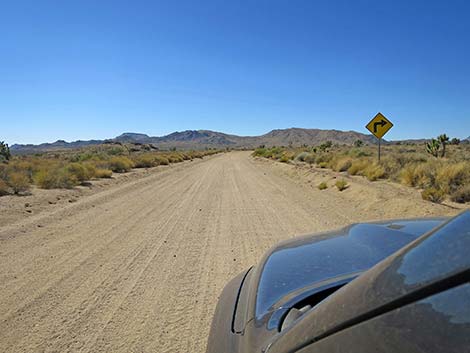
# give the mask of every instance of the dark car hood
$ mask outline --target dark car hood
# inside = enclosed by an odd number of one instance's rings
[[[258,321],[282,307],[297,292],[303,292],[307,287],[318,286],[330,282],[335,279],[354,278],[397,250],[444,222],[446,218],[435,218],[433,219],[399,220],[375,223],[354,224],[338,231],[301,237],[286,241],[279,244],[266,254],[263,260],[256,270],[255,277],[258,281],[254,307],[254,315]]]

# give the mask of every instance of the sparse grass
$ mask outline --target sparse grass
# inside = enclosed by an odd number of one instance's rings
[[[320,190],[324,190],[328,188],[328,186],[326,182],[322,182],[316,187]]]
[[[345,180],[341,179],[342,180],[337,180],[335,184],[335,185],[339,191],[342,191],[348,188],[348,184]]]
[[[86,149],[55,152],[48,152],[31,155],[13,156],[9,162],[0,163],[0,196],[7,195],[12,193],[19,194],[28,191],[32,183],[41,188],[47,189],[60,188],[71,188],[94,178],[112,178],[113,171],[121,174],[128,171],[134,167],[143,167],[148,168],[180,162],[219,153],[217,150],[194,151],[153,151],[137,146],[126,147],[108,145],[104,144]]]
[[[448,195],[454,202],[469,202],[470,168],[470,145],[462,145],[456,146],[448,146],[446,157],[437,159],[426,152],[424,145],[405,145],[383,146],[382,161],[377,164],[376,153],[376,147],[372,146],[355,147],[339,146],[333,146],[326,151],[319,147],[307,146],[300,148],[285,148],[278,147],[257,149],[253,155],[279,160],[287,161],[286,155],[300,162],[314,164],[320,168],[327,168],[339,172],[346,172],[350,175],[361,175],[372,181],[383,179],[401,183],[408,186],[425,190],[423,198],[440,202]],[[296,155],[291,157],[292,152]]]

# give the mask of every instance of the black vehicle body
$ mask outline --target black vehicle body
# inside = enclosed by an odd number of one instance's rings
[[[214,316],[206,353],[283,353],[300,352],[304,353],[353,352],[470,352],[470,210],[452,219],[439,218],[429,219],[397,220],[378,223],[356,224],[334,232],[296,238],[279,244],[265,255],[259,265],[242,273],[227,284],[219,300]]]

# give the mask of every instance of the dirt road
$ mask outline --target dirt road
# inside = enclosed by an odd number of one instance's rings
[[[245,152],[231,152],[200,161],[181,164],[80,199],[74,203],[0,228],[0,352],[203,352],[212,315],[218,295],[226,281],[243,269],[255,263],[266,249],[278,241],[294,235],[333,228],[366,218],[387,216],[383,210],[374,213],[361,206],[360,201],[350,197],[343,202],[344,194],[330,190],[322,192],[285,175],[285,171],[270,163],[254,160]],[[447,211],[443,208],[432,208],[429,213],[441,214]],[[424,213],[426,208],[417,207],[416,212]]]

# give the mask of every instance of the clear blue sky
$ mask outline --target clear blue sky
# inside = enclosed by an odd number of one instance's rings
[[[36,143],[61,139],[69,140],[113,137],[125,131],[141,132],[156,136],[188,129],[208,129],[244,135],[257,135],[276,128],[299,127],[365,131],[364,126],[377,111],[382,112],[396,124],[386,138],[391,139],[427,137],[444,132],[451,136],[467,137],[470,133],[470,1],[350,1],[314,0],[176,1],[34,0],[30,1],[12,0],[0,3],[0,138],[10,143]]]

